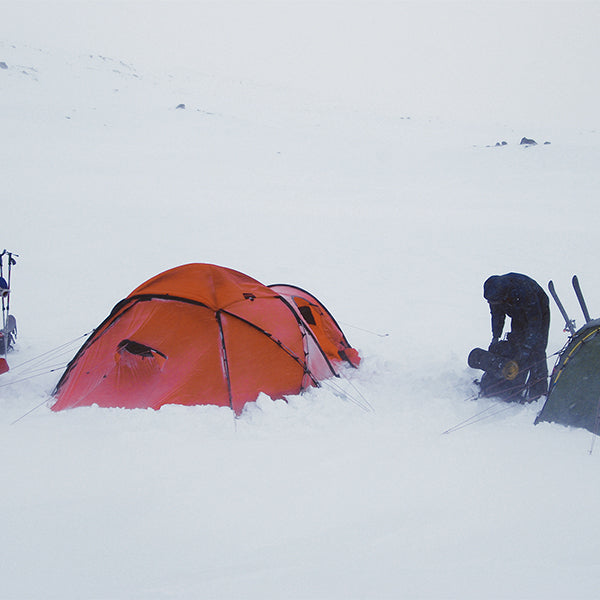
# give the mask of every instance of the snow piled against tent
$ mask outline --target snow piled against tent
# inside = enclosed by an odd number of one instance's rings
[[[121,8],[103,9],[92,3],[69,22],[80,24],[59,44],[48,31],[53,19],[44,9],[28,24],[14,7],[0,30],[0,121],[3,133],[3,230],[0,246],[20,254],[13,275],[12,307],[19,324],[18,345],[0,382],[3,542],[0,552],[1,598],[595,598],[598,587],[598,449],[590,432],[532,422],[541,407],[474,400],[476,373],[465,365],[469,350],[489,343],[489,313],[480,291],[487,275],[517,270],[544,284],[553,278],[569,312],[583,324],[569,281],[577,272],[594,317],[600,309],[596,200],[600,188],[597,92],[588,62],[598,53],[597,10],[589,5],[566,14],[553,5],[526,38],[502,26],[505,54],[463,36],[452,44],[407,34],[425,29],[429,12],[408,11],[396,37],[382,8],[372,13],[352,2],[342,21],[377,42],[370,50],[324,53],[326,66],[345,65],[347,77],[309,70],[328,36],[318,27],[311,47],[288,20],[286,61],[268,66],[270,27],[244,62],[242,45],[219,55],[223,42],[207,34],[219,21],[214,6],[200,28],[203,52],[184,62],[174,49],[162,57],[143,34],[135,44],[118,25]],[[170,406],[157,411],[84,408],[56,414],[49,410],[52,387],[86,335],[136,286],[162,270],[190,262],[210,262],[239,270],[264,283],[290,283],[310,290],[327,306],[363,357],[362,367],[305,394],[274,402],[263,396],[237,419],[227,408]],[[435,14],[475,34],[478,42],[495,28],[483,2]],[[385,49],[411,59],[410,86],[402,87],[398,61],[378,60]],[[558,352],[567,339],[554,305],[548,354]],[[486,57],[501,84],[486,98]],[[85,20],[102,13],[113,38]],[[537,12],[529,6],[522,22],[533,26]],[[194,48],[185,27],[180,48]],[[537,140],[535,147],[518,144],[523,136]],[[340,12],[328,7],[325,23]],[[305,63],[295,55],[310,47]]]

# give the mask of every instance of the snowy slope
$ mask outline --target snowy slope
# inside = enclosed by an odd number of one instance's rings
[[[465,365],[469,349],[489,343],[489,312],[481,294],[485,277],[514,270],[529,274],[543,285],[553,278],[571,315],[583,322],[569,284],[572,273],[579,274],[592,314],[600,314],[596,199],[600,188],[599,86],[596,77],[598,8],[594,5],[537,3],[510,6],[486,3],[255,3],[55,3],[3,7],[0,38],[0,105],[3,229],[0,245],[21,255],[14,271],[12,304],[21,333],[9,373],[0,377],[0,426],[2,545],[0,552],[0,598],[595,598],[600,581],[598,451],[589,432],[533,422],[540,406],[506,406],[473,398],[475,373]],[[235,268],[265,283],[293,283],[311,291],[325,303],[363,356],[363,365],[340,380],[285,402],[261,398],[236,420],[228,409],[171,406],[156,412],[86,408],[55,414],[48,409],[52,387],[83,339],[129,291],[159,271],[188,262],[208,262]],[[567,339],[554,305],[548,354],[558,351]],[[445,431],[480,413],[485,419],[445,435]],[[539,141],[536,147],[518,145],[523,135]]]

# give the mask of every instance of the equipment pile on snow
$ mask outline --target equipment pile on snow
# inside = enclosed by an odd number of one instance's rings
[[[12,270],[12,266],[16,264],[15,254],[4,250],[0,254],[0,293],[2,305],[2,328],[0,331],[0,355],[6,356],[7,352],[12,350],[17,334],[16,318],[10,312],[10,289]],[[9,369],[6,358],[0,358],[0,374],[7,372]],[[4,262],[5,256],[7,260],[7,277],[5,280],[4,273],[5,268]]]

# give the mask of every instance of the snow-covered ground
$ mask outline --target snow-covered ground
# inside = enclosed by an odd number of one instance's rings
[[[569,282],[578,273],[593,316],[600,316],[600,276],[597,269],[600,177],[600,84],[598,78],[600,7],[597,3],[263,2],[1,2],[0,9],[0,98],[2,229],[0,246],[18,254],[11,305],[19,326],[18,346],[8,358],[12,370],[0,377],[0,599],[333,598],[596,598],[600,582],[600,451],[589,432],[533,422],[540,408],[473,399],[477,374],[465,365],[469,350],[490,342],[489,314],[481,288],[488,275],[519,270],[544,285],[552,278],[572,315],[583,322]],[[227,408],[169,406],[157,412],[88,408],[52,413],[50,391],[87,333],[132,289],[161,270],[189,262],[209,262],[237,269],[265,283],[292,283],[313,292],[328,307],[364,358],[361,367],[338,382],[346,394],[329,385],[283,402],[261,398],[237,419]],[[558,352],[567,339],[554,304],[548,354]],[[443,434],[479,413],[485,419]],[[531,148],[518,144],[524,135],[539,142]]]

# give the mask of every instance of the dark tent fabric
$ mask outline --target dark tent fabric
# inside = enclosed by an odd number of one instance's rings
[[[310,294],[292,286],[266,286],[238,271],[208,264],[188,264],[166,271],[145,282],[119,303],[81,348],[68,366],[53,392],[57,402],[51,408],[56,411],[81,406],[90,406],[157,409],[166,404],[198,405],[211,404],[230,407],[238,414],[262,392],[275,399],[299,393],[327,378],[338,375],[343,362],[357,367],[361,357],[350,345],[328,311]]]
[[[575,333],[561,352],[552,373],[547,400],[534,423],[552,422],[575,427],[584,428],[594,433],[599,434],[600,382],[600,318],[589,322]]]

